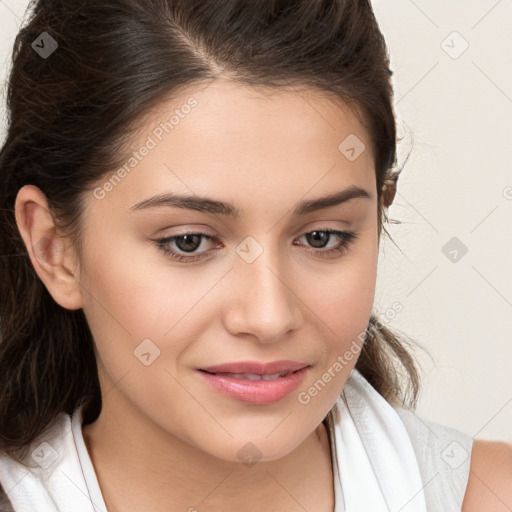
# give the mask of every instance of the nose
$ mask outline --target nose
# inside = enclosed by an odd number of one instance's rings
[[[275,343],[282,339],[288,332],[299,328],[303,320],[301,309],[300,289],[291,277],[290,272],[285,269],[278,252],[265,249],[255,261],[249,263],[242,258],[237,258],[234,269],[232,270],[230,288],[233,292],[229,298],[229,305],[227,314],[225,318],[226,327],[234,336],[251,335],[261,343]]]

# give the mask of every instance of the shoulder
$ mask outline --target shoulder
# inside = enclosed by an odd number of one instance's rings
[[[512,508],[512,445],[498,441],[474,440],[471,457],[470,472],[463,504],[462,512],[480,512],[484,510],[488,512],[509,512]]]
[[[461,512],[462,505],[470,471],[470,459],[474,442],[470,435],[446,425],[431,421],[418,414],[413,410],[400,408],[395,408],[408,432],[417,460],[423,483],[427,510],[442,510],[446,512]]]

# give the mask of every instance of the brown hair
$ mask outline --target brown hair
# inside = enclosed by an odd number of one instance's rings
[[[14,457],[49,427],[60,411],[71,414],[80,405],[84,405],[84,424],[95,420],[102,407],[92,336],[82,310],[67,310],[55,302],[34,270],[14,219],[14,206],[18,189],[29,183],[43,190],[56,223],[70,237],[80,255],[80,222],[84,195],[102,176],[122,163],[122,150],[129,134],[135,133],[140,119],[164,98],[188,86],[214,80],[220,73],[242,84],[278,87],[306,86],[334,94],[361,115],[373,147],[379,207],[378,220],[380,233],[388,220],[386,206],[392,203],[400,170],[396,170],[396,134],[388,50],[368,0],[90,0],[78,3],[67,0],[33,0],[14,43],[12,68],[7,89],[8,127],[6,139],[0,153],[0,335],[0,448]],[[419,388],[418,371],[407,347],[412,342],[385,327],[373,312],[356,367],[389,403],[415,407]],[[31,45],[44,31],[59,44],[52,54],[43,58]]]

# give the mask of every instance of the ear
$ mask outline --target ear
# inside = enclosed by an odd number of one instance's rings
[[[397,187],[397,178],[393,178],[386,181],[382,188],[382,202],[384,207],[388,208],[392,204],[394,199],[396,195]]]
[[[45,194],[37,187],[33,185],[25,185],[18,192],[15,203],[15,217],[18,228],[25,245],[33,267],[53,298],[58,304],[67,309],[78,309],[82,307],[82,298],[79,284],[75,277],[76,270],[70,270],[74,265],[73,254],[68,240],[59,235],[48,206]]]

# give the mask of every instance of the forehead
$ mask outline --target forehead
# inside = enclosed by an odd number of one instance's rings
[[[357,112],[332,93],[314,88],[253,86],[218,79],[207,84],[190,87],[163,101],[147,113],[145,129],[163,120],[169,120],[174,112],[180,116],[174,116],[172,131],[175,135],[179,132],[194,132],[201,137],[201,142],[214,139],[217,143],[222,139],[237,139],[250,149],[259,141],[267,142],[270,138],[277,144],[309,141],[317,146],[319,139],[326,141],[324,147],[328,148],[340,138],[355,132],[362,139],[367,139],[368,135]],[[192,100],[195,104],[191,110],[187,106]],[[230,152],[237,148],[231,147]],[[296,149],[298,144],[292,144]]]
[[[230,200],[239,196],[270,201],[293,197],[312,196],[353,185],[373,190],[375,182],[373,158],[368,135],[356,114],[340,100],[324,91],[286,88],[251,87],[224,80],[217,81],[188,88],[162,101],[141,120],[135,137],[130,141],[125,163],[132,161],[126,168],[125,176],[110,195],[111,201],[121,197],[125,206],[130,206],[149,195],[171,191]],[[354,146],[359,154],[356,159],[347,157],[345,141]],[[137,162],[132,154],[145,146],[150,147]]]

